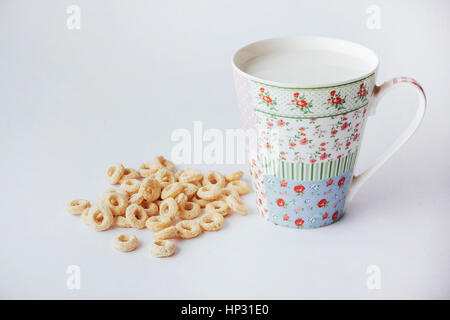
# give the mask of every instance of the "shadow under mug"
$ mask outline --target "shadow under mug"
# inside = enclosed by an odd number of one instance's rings
[[[235,84],[242,125],[245,130],[256,130],[256,145],[249,150],[250,172],[253,186],[257,196],[257,208],[263,217],[277,225],[298,228],[314,228],[328,225],[338,220],[344,214],[344,207],[354,196],[364,182],[395,152],[400,148],[417,129],[424,115],[427,100],[422,87],[412,78],[398,77],[377,86],[375,82],[379,59],[373,51],[355,43],[337,39],[318,37],[294,37],[269,39],[253,43],[238,50],[233,59]],[[418,92],[419,106],[411,123],[392,145],[369,169],[356,177],[353,172],[368,115],[373,114],[379,100],[385,93],[396,85],[412,85]],[[283,59],[281,69],[301,58],[305,59],[303,66],[313,65],[313,67],[296,82],[290,70],[289,81],[283,82],[268,78],[271,71],[277,71],[277,64]],[[328,76],[322,68],[314,72],[314,66],[322,66],[324,57],[328,57],[327,65],[337,64],[342,57],[350,64],[360,64],[364,66],[359,72],[354,70],[351,77],[342,73],[342,78],[336,69]],[[258,58],[260,66],[249,68]],[[326,53],[321,55],[313,52]]]

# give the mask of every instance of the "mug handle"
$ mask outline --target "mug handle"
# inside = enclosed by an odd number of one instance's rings
[[[396,85],[411,85],[417,90],[419,99],[419,105],[414,118],[410,124],[397,139],[375,162],[372,166],[359,175],[353,177],[349,189],[347,197],[347,203],[351,202],[356,193],[358,192],[361,187],[368,179],[378,169],[410,138],[417,129],[423,119],[426,107],[426,96],[420,84],[412,78],[404,77],[397,77],[385,82],[380,86],[375,86],[373,92],[373,98],[370,112],[375,112],[376,106],[382,97],[391,89]]]

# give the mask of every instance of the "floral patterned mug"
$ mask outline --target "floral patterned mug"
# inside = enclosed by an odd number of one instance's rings
[[[422,87],[412,78],[403,77],[395,78],[377,87],[375,80],[378,67],[378,58],[371,50],[360,45],[343,40],[319,37],[295,37],[264,40],[243,47],[233,56],[233,65],[238,102],[243,128],[255,131],[255,141],[249,151],[250,171],[253,185],[257,195],[257,206],[260,213],[265,219],[278,225],[296,228],[314,228],[328,225],[336,221],[343,215],[345,202],[349,202],[367,179],[396,151],[402,146],[418,127],[424,115],[426,100]],[[379,99],[395,85],[411,85],[417,89],[419,100],[419,107],[411,124],[373,166],[358,176],[352,175],[367,118],[374,110]]]

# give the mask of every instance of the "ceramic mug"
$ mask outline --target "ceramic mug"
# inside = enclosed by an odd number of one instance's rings
[[[250,172],[257,197],[257,208],[264,218],[278,225],[296,228],[314,228],[328,225],[340,219],[344,212],[344,205],[350,201],[361,186],[390,156],[402,146],[418,127],[424,115],[426,104],[426,98],[421,86],[413,78],[399,77],[388,81],[379,86],[375,84],[378,62],[376,54],[366,47],[343,40],[319,37],[296,37],[263,40],[243,47],[233,56],[233,65],[238,104],[244,129],[256,131],[256,145],[249,150]],[[356,177],[353,173],[366,121],[369,115],[373,113],[380,98],[389,90],[398,85],[410,85],[418,90],[419,106],[412,122],[388,150],[367,170]]]

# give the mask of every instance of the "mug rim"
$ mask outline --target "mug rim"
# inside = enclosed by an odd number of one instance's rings
[[[304,89],[320,89],[351,84],[362,80],[374,75],[378,69],[379,63],[378,57],[374,51],[360,44],[353,42],[337,38],[317,36],[294,36],[290,37],[278,37],[265,39],[250,43],[242,47],[235,52],[232,58],[232,64],[233,68],[236,72],[249,79],[259,83],[281,88]],[[306,83],[290,83],[270,80],[257,77],[243,70],[238,61],[245,52],[245,51],[253,48],[259,45],[263,45],[272,42],[282,42],[280,41],[288,42],[297,41],[295,42],[304,41],[302,42],[331,43],[338,44],[339,47],[346,48],[347,52],[354,50],[358,51],[360,54],[360,58],[368,62],[371,66],[370,71],[364,73],[359,76],[336,82],[325,83],[318,85],[309,85]]]

